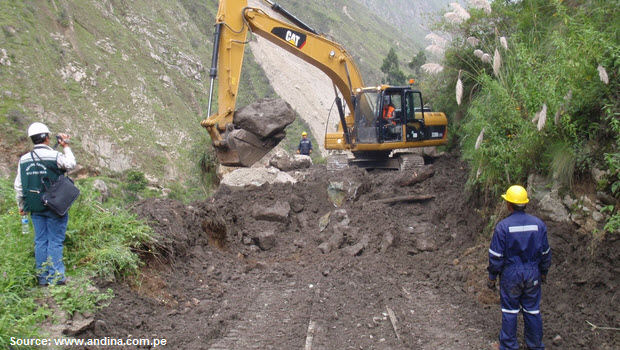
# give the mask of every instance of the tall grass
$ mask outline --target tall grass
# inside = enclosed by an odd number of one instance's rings
[[[529,1],[525,2],[493,2],[492,12],[473,10],[471,18],[458,24],[442,21],[436,28],[450,34],[451,41],[446,47],[445,56],[441,64],[445,69],[428,84],[436,95],[434,99],[447,114],[466,114],[462,121],[455,120],[451,127],[462,146],[462,154],[472,167],[469,179],[470,188],[478,192],[491,195],[495,198],[511,184],[524,183],[530,173],[551,174],[563,184],[571,187],[574,175],[588,175],[593,167],[606,171],[610,174],[608,191],[616,195],[613,183],[620,189],[614,170],[616,162],[608,162],[609,154],[620,154],[620,140],[616,137],[618,130],[614,129],[620,110],[619,98],[620,82],[617,78],[620,61],[620,45],[617,34],[620,27],[617,21],[611,21],[619,15],[618,7],[609,2],[596,1],[570,5],[565,2]],[[482,63],[484,52],[495,53],[494,66]],[[454,87],[463,91],[462,98],[459,92],[454,100]],[[553,116],[553,122],[547,122],[547,116]],[[484,129],[484,137],[475,142]]]
[[[65,244],[64,257],[68,275],[75,281],[72,285],[46,288],[38,288],[35,272],[33,233],[22,234],[11,180],[0,178],[0,261],[0,348],[9,348],[11,337],[25,338],[41,336],[38,325],[54,312],[44,303],[37,303],[38,299],[52,298],[64,310],[71,313],[91,310],[100,306],[100,301],[111,298],[111,291],[101,292],[91,291],[89,279],[95,276],[107,279],[127,276],[137,273],[140,262],[137,252],[143,243],[153,241],[153,231],[144,223],[139,221],[125,210],[113,207],[103,208],[98,201],[98,193],[88,184],[78,183],[82,194],[69,213],[70,217]]]

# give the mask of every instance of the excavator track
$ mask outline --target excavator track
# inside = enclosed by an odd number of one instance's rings
[[[330,154],[327,158],[327,162],[326,166],[328,170],[338,170],[346,168],[349,166],[349,162],[348,155],[346,154]]]
[[[418,154],[404,153],[401,153],[394,156],[399,158],[400,166],[400,171],[413,170],[421,168],[425,165],[424,160],[422,156]]]
[[[368,169],[389,169],[403,171],[413,170],[421,168],[425,165],[423,155],[412,153],[397,153],[390,157],[386,158],[382,158],[360,157],[358,154],[358,157],[350,159],[348,155],[344,154],[334,154],[328,156],[327,165],[327,170],[339,170],[347,167],[352,166]]]

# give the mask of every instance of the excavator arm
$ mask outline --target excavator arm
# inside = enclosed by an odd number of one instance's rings
[[[275,145],[259,138],[247,130],[240,131],[235,127],[233,120],[244,53],[250,31],[264,38],[321,70],[330,78],[343,97],[350,111],[354,110],[354,91],[364,86],[360,72],[349,53],[340,45],[326,38],[276,4],[268,0],[262,0],[295,24],[290,24],[273,18],[259,8],[247,7],[247,0],[221,0],[216,19],[212,66],[210,71],[211,85],[209,96],[208,118],[201,123],[209,132],[220,163],[232,166],[250,166],[264,155]],[[218,73],[219,68],[217,113],[211,114],[211,106],[214,80]],[[347,124],[342,106],[339,106],[341,125],[347,135]]]

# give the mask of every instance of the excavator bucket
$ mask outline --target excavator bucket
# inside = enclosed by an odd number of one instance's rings
[[[247,130],[240,129],[236,129],[226,134],[223,143],[224,146],[215,147],[216,153],[219,163],[227,166],[246,167],[250,167],[264,156],[280,142],[282,138],[274,137],[266,139],[262,139]]]
[[[226,125],[225,132],[219,134],[221,140],[214,143],[218,160],[222,165],[231,166],[249,167],[259,160],[278,144],[286,136],[284,129],[295,120],[296,113],[288,103],[281,99],[267,99],[257,100],[251,104],[240,109],[234,113],[233,122]],[[217,126],[213,125],[209,131],[215,130]],[[211,134],[217,140],[218,134]]]

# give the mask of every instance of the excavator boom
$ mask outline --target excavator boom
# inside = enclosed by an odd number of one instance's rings
[[[333,82],[342,95],[350,111],[354,109],[353,98],[354,90],[363,86],[362,77],[350,54],[340,45],[322,36],[273,2],[267,1],[273,8],[278,10],[298,25],[293,25],[273,18],[260,9],[248,7],[246,0],[220,1],[215,27],[214,54],[210,75],[212,82],[218,74],[218,111],[211,115],[210,111],[212,91],[211,87],[208,118],[201,123],[209,132],[220,163],[233,166],[249,166],[259,159],[273,147],[273,142],[266,142],[249,131],[239,132],[234,125],[234,113],[240,78],[245,46],[250,31],[266,39],[323,71]]]

